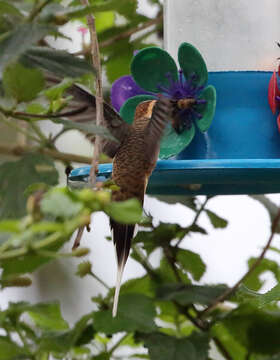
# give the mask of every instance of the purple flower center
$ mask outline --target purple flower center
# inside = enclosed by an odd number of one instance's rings
[[[179,80],[174,80],[170,72],[165,75],[168,80],[168,86],[164,86],[158,83],[158,89],[164,96],[168,97],[174,101],[174,106],[173,115],[174,119],[173,124],[174,129],[179,133],[180,133],[187,129],[188,131],[192,126],[194,120],[202,118],[202,114],[198,111],[197,105],[206,104],[206,100],[198,98],[205,86],[197,86],[195,83],[197,77],[195,73],[191,74],[188,80],[186,80],[181,69],[179,71]],[[190,101],[180,102],[180,100],[192,100]]]

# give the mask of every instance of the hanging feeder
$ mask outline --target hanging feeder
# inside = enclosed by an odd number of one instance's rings
[[[277,116],[271,112],[278,107],[277,78],[271,81],[273,68],[280,51],[275,44],[280,37],[277,27],[280,4],[275,0],[267,4],[260,0],[254,1],[254,7],[244,0],[233,1],[229,6],[228,2],[204,1],[166,0],[166,11],[165,38],[168,49],[176,59],[177,48],[186,40],[196,46],[202,54],[209,70],[208,83],[203,84],[206,89],[209,84],[216,89],[217,97],[214,119],[204,127],[199,125],[199,119],[192,118],[196,124],[188,124],[183,130],[185,144],[182,151],[161,152],[162,158],[174,155],[168,160],[159,160],[149,182],[147,193],[157,195],[199,195],[280,193],[280,136],[277,125]],[[71,171],[69,181],[87,181],[89,174],[89,166]],[[111,176],[112,164],[104,164],[99,166],[98,180],[104,180]],[[122,117],[131,116],[131,101],[119,109]],[[136,60],[141,58],[141,51],[132,61],[132,74],[138,73],[133,68]],[[192,76],[184,71],[184,61],[179,57],[179,63],[183,70],[185,78]],[[146,93],[147,99],[155,95],[151,85]],[[142,94],[137,88],[130,96]],[[268,103],[268,88],[270,82],[270,100]],[[207,132],[192,131],[192,127]],[[202,112],[202,119],[209,118]],[[213,100],[210,95],[208,105]],[[145,83],[138,84],[145,88]],[[194,66],[197,61],[191,61]]]

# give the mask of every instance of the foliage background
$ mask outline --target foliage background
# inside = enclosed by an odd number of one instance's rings
[[[176,359],[218,359],[217,353],[208,350],[215,348],[224,359],[280,360],[280,348],[279,273],[278,259],[279,247],[276,241],[267,258],[258,257],[262,251],[255,246],[247,265],[254,269],[228,297],[229,302],[219,304],[217,297],[225,295],[230,288],[217,282],[221,275],[213,276],[210,284],[204,275],[208,264],[205,248],[211,249],[216,262],[222,246],[233,246],[212,240],[206,231],[219,230],[220,235],[229,222],[212,211],[221,204],[220,199],[186,198],[179,211],[187,217],[178,225],[166,222],[158,222],[159,215],[155,206],[151,216],[141,219],[141,210],[136,202],[117,204],[111,202],[109,189],[93,192],[88,190],[71,191],[64,187],[57,187],[58,178],[57,166],[90,162],[90,149],[84,158],[71,143],[67,154],[62,152],[61,145],[70,134],[59,124],[29,116],[63,112],[68,101],[66,87],[75,79],[92,88],[93,77],[89,62],[87,41],[73,56],[53,50],[55,39],[67,41],[61,30],[77,25],[76,21],[84,23],[86,13],[93,12],[96,16],[104,73],[108,81],[104,91],[109,102],[109,85],[121,75],[129,73],[129,63],[134,50],[162,41],[162,4],[155,0],[149,2],[156,6],[155,17],[151,19],[137,12],[137,1],[95,0],[88,9],[75,0],[64,7],[59,1],[0,1],[0,67],[1,71],[0,106],[0,152],[1,156],[0,175],[0,257],[2,294],[8,294],[9,288],[30,286],[44,302],[12,302],[0,310],[0,359],[110,359],[125,358]],[[111,314],[113,288],[104,283],[104,278],[112,277],[111,268],[106,265],[107,253],[98,255],[101,235],[95,223],[103,221],[104,227],[109,228],[104,213],[128,223],[141,222],[142,228],[135,241],[127,273],[133,273],[133,267],[142,275],[126,282],[122,287],[118,317],[113,321]],[[90,239],[97,263],[90,264],[92,257],[84,247],[71,253],[70,237],[78,227],[89,222],[92,213],[95,213]],[[274,225],[271,231],[271,239],[278,231],[278,207],[268,198],[258,196],[253,199],[264,205]],[[70,284],[65,296],[70,298],[69,318],[64,319],[57,301],[59,288],[68,288],[62,282]],[[242,241],[254,242],[255,233],[252,228],[252,214],[248,213],[244,217],[247,230],[241,229],[236,235]],[[47,90],[43,74],[46,69],[66,79],[57,87]],[[266,286],[263,275],[269,273],[276,287],[265,295],[257,293]],[[83,294],[85,285],[75,286],[75,293],[70,290],[76,274],[82,284],[88,284],[87,295]],[[99,296],[92,296],[97,282],[103,287]],[[204,242],[199,253],[193,251],[198,240]],[[207,230],[201,227],[201,218],[208,221]],[[112,243],[107,242],[107,249],[112,252]],[[238,198],[237,207],[242,208],[242,200]],[[10,292],[10,301],[14,300],[14,292]],[[210,311],[211,304],[216,304],[215,310]],[[61,183],[65,183],[65,177],[61,175]],[[223,215],[228,209],[217,211]],[[210,310],[202,317],[204,309]],[[149,200],[150,205],[153,209],[153,200]]]

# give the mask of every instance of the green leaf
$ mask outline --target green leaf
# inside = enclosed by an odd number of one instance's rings
[[[154,318],[156,315],[155,307],[151,299],[141,294],[134,294],[131,293],[120,296],[117,316],[114,319],[110,310],[101,311],[94,313],[94,326],[96,330],[107,334],[111,334],[122,331],[132,332],[133,331],[149,332],[157,330],[154,322]]]
[[[232,335],[230,331],[222,324],[221,323],[217,323],[212,326],[210,331],[213,336],[219,339],[219,340],[224,346],[225,347],[232,358],[232,360],[247,360],[247,352],[246,348],[239,343]]]
[[[158,226],[151,231],[139,231],[133,243],[142,243],[144,248],[149,254],[155,249],[164,245],[169,245],[172,240],[178,239],[182,239],[189,231],[188,227],[184,228],[177,224],[164,223],[160,223]]]
[[[145,101],[154,100],[156,99],[156,97],[152,95],[137,95],[125,101],[120,110],[120,115],[124,121],[125,121],[129,124],[132,124],[134,120],[136,108],[139,104]]]
[[[113,141],[118,142],[118,140],[114,138],[106,127],[100,126],[95,125],[91,123],[85,124],[78,123],[70,120],[59,119],[55,118],[57,119],[51,119],[53,122],[63,124],[65,129],[76,129],[84,132],[89,134],[93,134],[100,135],[101,137],[109,139]]]
[[[250,352],[252,353],[268,355],[268,354],[272,355],[280,352],[279,332],[280,324],[280,311],[274,311],[259,309],[252,305],[248,304],[244,304],[235,310],[231,311],[222,321],[222,322],[235,339]]]
[[[209,219],[211,222],[214,228],[224,228],[228,225],[228,221],[219,216],[213,212],[209,210],[206,210],[206,214],[208,215]]]
[[[61,25],[65,24],[67,21],[83,17],[93,12],[94,7],[92,6],[83,5],[73,6],[69,6],[65,7],[59,4],[55,3],[54,4],[50,4],[44,8],[41,14],[40,18],[45,22],[49,22],[53,21],[58,24]]]
[[[58,174],[51,159],[44,155],[38,154],[30,154],[22,157],[20,160],[16,161],[3,163],[0,167],[0,218],[22,217],[26,212],[26,199],[24,195],[24,190],[33,183],[42,182],[51,185],[56,185],[58,180]]]
[[[108,57],[106,64],[106,75],[110,83],[114,82],[115,80],[124,75],[127,75],[130,71],[130,63],[133,52],[133,47],[127,43],[127,40],[120,40],[116,42],[108,48],[107,47],[106,52],[109,52]]]
[[[83,316],[75,325],[72,329],[65,331],[57,331],[47,332],[42,335],[40,342],[40,349],[43,351],[52,352],[56,354],[62,354],[66,353],[71,350],[74,346],[80,346],[90,342],[93,338],[95,332],[91,324],[92,314],[88,314]]]
[[[19,233],[21,229],[20,224],[21,223],[17,220],[4,220],[0,222],[0,232],[15,233]]]
[[[107,214],[119,223],[128,224],[134,224],[140,221],[142,216],[142,208],[138,200],[136,199],[130,199],[125,201],[119,202],[112,202],[106,206],[105,210]]]
[[[155,286],[152,282],[150,276],[146,275],[140,278],[135,278],[127,281],[122,285],[121,290],[122,294],[135,293],[133,294],[137,293],[152,297],[154,296],[154,290]]]
[[[35,324],[37,326],[41,329],[45,331],[54,331],[65,330],[69,328],[67,323],[62,317],[59,304],[57,303],[42,303],[29,307],[28,313],[31,318]]]
[[[17,16],[22,18],[23,17],[20,11],[14,6],[6,1],[0,1],[0,14],[9,14]]]
[[[163,257],[160,262],[160,266],[156,269],[155,268],[155,273],[158,275],[160,283],[178,283],[178,280],[174,273],[174,270],[170,264],[166,257]],[[180,278],[183,283],[187,284],[191,283],[191,281],[186,273],[181,270],[182,269],[177,269],[177,272]]]
[[[82,207],[81,203],[73,201],[68,194],[67,188],[57,188],[51,190],[46,194],[41,202],[41,208],[44,213],[52,215],[56,217],[60,217],[69,218],[76,216],[81,211]]]
[[[17,258],[12,261],[10,259],[1,262],[1,268],[3,269],[2,278],[4,279],[8,279],[12,276],[21,274],[30,273],[37,269],[39,267],[50,261],[52,258],[45,256],[41,256],[36,253],[32,253]],[[51,250],[54,251],[59,249],[64,243],[61,242],[52,246]],[[28,239],[30,240],[31,235]],[[49,248],[46,250],[50,250]]]
[[[55,30],[55,28],[50,26],[36,23],[27,23],[19,25],[13,30],[5,34],[0,37],[0,66],[7,64],[14,60],[23,53],[30,48],[33,44],[37,42],[45,36]]]
[[[264,272],[269,271],[273,273],[277,281],[280,281],[280,271],[278,263],[275,261],[267,259],[262,259],[260,264],[254,270],[244,281],[243,284],[247,287],[252,290],[257,291],[261,288],[264,283],[264,282],[260,277]],[[250,258],[248,262],[249,269],[250,268],[251,268],[257,259],[255,258]]]
[[[190,272],[195,280],[197,281],[201,279],[202,275],[204,274],[206,270],[206,266],[199,255],[191,251],[183,249],[179,249],[176,255],[176,258],[186,271]]]
[[[6,95],[13,97],[19,102],[29,101],[35,98],[40,91],[43,90],[45,82],[42,72],[38,69],[27,68],[19,63],[14,63],[7,66],[4,71],[3,76],[3,85]]]
[[[30,66],[39,67],[45,70],[47,70],[61,77],[71,77],[73,78],[82,76],[86,74],[95,72],[94,68],[88,63],[84,60],[74,56],[64,51],[51,49],[46,47],[32,47],[22,55],[21,60],[24,64],[26,64]]]
[[[10,360],[23,359],[27,359],[28,354],[24,349],[20,347],[15,343],[10,340],[6,337],[2,336],[0,336],[0,360]]]
[[[66,90],[73,85],[74,81],[73,79],[69,78],[64,78],[61,82],[51,87],[44,91],[44,93],[50,101],[53,101],[61,98],[65,90]]]
[[[171,301],[175,300],[182,305],[189,305],[194,303],[204,305],[209,305],[213,303],[213,301],[227,290],[227,286],[223,285],[209,286],[203,286],[188,284],[184,285],[184,284],[173,283],[175,284],[165,284],[157,289],[157,297],[161,300],[167,301]]]
[[[180,66],[183,71],[185,78],[188,80],[193,73],[198,77],[193,81],[197,86],[199,86],[206,84],[208,79],[208,73],[207,68],[205,62],[203,58],[199,52],[195,47],[188,43],[182,43],[178,50],[178,58]]]
[[[152,333],[144,336],[144,344],[148,349],[151,360],[208,360],[209,342],[208,335],[195,333],[189,337],[183,338],[178,338],[158,333]]]
[[[111,28],[114,24],[115,20],[115,16],[114,11],[108,11],[104,12],[100,12],[95,15],[95,20],[97,33],[100,33],[106,30]]]
[[[263,294],[259,294],[259,295],[256,299],[256,304],[260,307],[262,307],[274,301],[279,301],[280,299],[280,283],[279,283],[267,292]]]
[[[196,119],[196,124],[200,131],[204,132],[208,130],[211,124],[215,114],[216,104],[216,90],[212,85],[208,85],[202,92],[200,98],[205,100],[208,102],[205,104],[199,105],[197,106],[198,110],[202,115],[202,119]]]
[[[110,360],[110,355],[107,353],[102,353],[96,356],[94,356],[93,355],[92,360]]]
[[[175,62],[168,52],[157,47],[151,47],[140,50],[134,57],[131,64],[131,73],[134,79],[139,86],[144,90],[156,93],[160,93],[161,91],[158,86],[160,85],[166,87],[170,86],[169,80],[166,75],[169,73],[173,80],[177,80],[178,78],[177,67]]]

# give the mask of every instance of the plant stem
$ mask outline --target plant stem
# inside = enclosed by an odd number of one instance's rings
[[[132,28],[103,41],[104,42],[100,42],[100,48],[104,48],[111,45],[116,42],[123,39],[127,38],[136,33],[147,28],[160,23],[163,21],[163,15],[160,15],[154,19],[149,20],[141,25]],[[76,56],[82,55],[86,55],[88,53],[87,49],[86,51],[83,50],[72,54]]]
[[[29,123],[31,128],[32,128],[35,133],[36,133],[43,143],[43,144],[47,144],[49,143],[49,139],[44,135],[39,126],[35,123],[33,122],[35,121],[30,121]]]
[[[103,48],[109,46],[118,41],[129,37],[135,33],[136,33],[149,27],[153,25],[156,25],[162,22],[163,20],[163,15],[159,15],[159,16],[146,22],[139,26],[137,26],[122,33],[115,36],[111,37],[107,40],[104,41],[100,43],[100,48]]]
[[[214,340],[215,344],[220,351],[224,357],[225,359],[229,360],[233,360],[233,359],[227,350],[222,343],[217,337],[213,337],[213,342]]]
[[[231,295],[236,291],[239,286],[248,276],[252,274],[257,267],[261,262],[265,256],[268,249],[269,249],[275,234],[278,224],[280,220],[280,210],[279,208],[278,213],[273,222],[272,226],[271,233],[267,242],[267,243],[259,256],[252,266],[249,269],[235,285],[231,288],[230,288],[217,298],[215,300],[213,303],[200,313],[200,317],[201,317],[212,311],[219,303],[224,301]]]
[[[99,47],[97,33],[95,24],[95,20],[94,16],[89,14],[87,17],[87,22],[90,34],[90,43],[91,53],[93,65],[96,70],[96,124],[98,126],[103,125],[104,121],[103,102],[102,77],[102,72],[100,58]],[[96,176],[98,161],[101,151],[101,136],[95,135],[94,150],[89,180],[91,187],[94,187]],[[89,6],[89,0],[80,0],[83,5]]]
[[[47,119],[58,118],[63,117],[67,117],[79,114],[83,112],[88,109],[88,106],[86,105],[70,111],[62,112],[41,114],[37,114],[22,112],[17,111],[15,112],[9,112],[10,115],[16,118],[25,117],[25,118],[30,117],[28,118]]]
[[[205,200],[201,205],[198,211],[197,211],[195,216],[190,226],[188,227],[190,228],[195,225],[198,220],[200,216],[204,210],[207,204],[211,197],[207,196]],[[180,238],[182,239],[179,239],[175,246],[175,248],[179,248],[178,247],[184,238]]]
[[[111,349],[108,353],[110,357],[111,357],[111,356],[113,353],[121,344],[129,335],[130,334],[126,334],[122,336],[119,340]]]
[[[96,280],[101,284],[108,290],[110,290],[110,288],[104,281],[91,271],[89,274]]]
[[[176,263],[176,258],[174,258],[172,253],[171,252],[169,247],[165,247],[163,248],[164,254],[165,256],[172,269],[178,283],[179,281],[179,284],[182,280],[177,270]]]
[[[21,133],[31,140],[35,141],[36,142],[40,143],[40,140],[31,134],[23,128],[19,126],[13,121],[11,121],[7,118],[5,116],[3,113],[0,113],[1,120],[0,118],[0,120],[8,126],[12,128],[13,128],[20,133]]]
[[[137,245],[133,245],[132,248],[133,250],[138,256],[141,260],[141,262],[140,263],[150,276],[155,280],[159,279],[158,278],[157,274],[154,271],[154,270],[146,257],[143,253],[139,248]]]
[[[34,6],[34,7],[29,16],[27,19],[27,22],[32,22],[35,18],[36,16],[40,14],[40,13],[43,9],[43,8],[49,4],[52,0],[44,0],[42,3],[37,6]]]
[[[21,341],[25,350],[29,352],[30,352],[29,345],[26,340],[20,328],[19,329],[19,324],[17,324],[17,329],[16,327],[17,334],[18,334]]]
[[[68,153],[60,152],[54,149],[41,148],[29,146],[30,145],[20,146],[16,145],[0,144],[0,154],[10,155],[15,156],[20,156],[33,152],[44,154],[51,157],[56,160],[62,161],[63,163],[68,162],[74,162],[86,164],[91,164],[91,158],[85,156]]]

